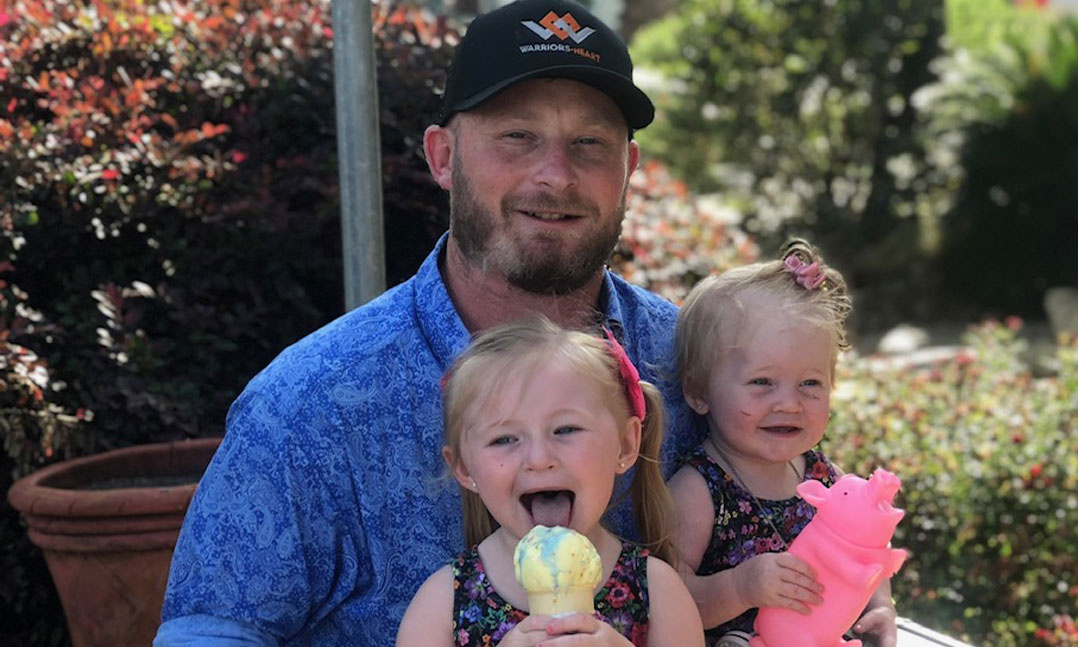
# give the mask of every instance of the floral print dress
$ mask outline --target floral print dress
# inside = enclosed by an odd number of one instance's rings
[[[454,576],[454,593],[453,626],[455,644],[461,647],[486,647],[497,645],[509,631],[527,616],[526,612],[507,603],[494,589],[486,574],[477,549],[473,548],[457,556],[451,564]],[[648,624],[647,550],[635,544],[623,542],[623,547],[611,576],[595,597],[596,616],[610,624],[637,647],[645,647]]]
[[[697,470],[703,477],[711,494],[715,515],[711,541],[702,558],[696,574],[701,576],[708,575],[731,568],[759,554],[783,551],[804,528],[815,514],[815,508],[798,496],[782,500],[759,499],[760,510],[752,495],[742,487],[732,475],[728,473],[707,455],[701,446],[688,455],[683,462]],[[804,480],[815,479],[830,487],[837,477],[834,467],[819,451],[811,450],[804,453],[805,465]],[[707,644],[712,644],[725,633],[736,630],[752,634],[757,609],[750,609],[741,615],[706,632]],[[763,515],[767,516],[781,534],[777,535]]]

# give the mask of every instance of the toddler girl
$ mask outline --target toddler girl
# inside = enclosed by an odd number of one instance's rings
[[[658,558],[671,558],[672,545],[668,527],[671,501],[657,461],[663,430],[663,408],[660,392],[640,378],[622,348],[607,331],[605,339],[561,328],[542,318],[503,326],[481,333],[446,376],[444,392],[445,442],[443,457],[461,488],[467,549],[423,584],[406,611],[397,638],[397,646],[458,645],[546,646],[569,645],[703,646],[703,631],[696,608],[676,571]],[[578,614],[555,618],[529,615],[526,594],[514,577],[513,553],[519,539],[537,524],[567,526],[589,537],[601,557],[604,583],[595,595],[596,616]],[[626,472],[639,460],[630,489],[643,546],[621,541],[599,523],[613,496],[615,477]]]
[[[758,606],[784,607],[804,613],[821,601],[822,590],[811,567],[785,550],[815,514],[813,507],[796,495],[795,488],[804,479],[817,479],[829,487],[841,472],[814,448],[822,438],[830,415],[829,401],[838,351],[848,348],[844,325],[852,307],[842,275],[825,265],[814,248],[797,239],[785,247],[780,260],[740,267],[701,281],[689,294],[679,314],[676,333],[679,372],[687,403],[709,421],[706,441],[686,458],[669,483],[680,515],[677,543],[684,578],[700,609],[709,644],[730,647],[747,644]],[[897,629],[888,581],[879,588],[853,630],[875,634],[878,647],[895,647]]]

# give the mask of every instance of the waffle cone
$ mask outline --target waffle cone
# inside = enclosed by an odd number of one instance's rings
[[[543,615],[555,617],[577,613],[591,615],[594,611],[594,593],[591,588],[577,587],[570,587],[562,590],[554,590],[532,591],[527,592],[529,607],[529,614],[534,615]]]

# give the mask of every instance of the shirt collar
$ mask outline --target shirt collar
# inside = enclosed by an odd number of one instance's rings
[[[603,281],[599,297],[599,307],[605,326],[613,332],[620,343],[624,343],[623,334],[623,312],[621,300],[614,284],[613,276],[609,270],[604,269]]]
[[[448,231],[440,237],[434,248],[418,269],[412,283],[414,294],[418,327],[442,370],[447,370],[454,359],[470,342],[471,336],[456,310],[450,297],[438,266],[438,260],[444,252],[448,236]]]

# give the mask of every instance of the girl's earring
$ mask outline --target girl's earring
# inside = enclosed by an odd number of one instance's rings
[[[471,488],[472,489],[474,490],[477,489],[477,484],[473,477],[470,482]]]

